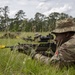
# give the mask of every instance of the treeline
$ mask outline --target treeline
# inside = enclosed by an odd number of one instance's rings
[[[48,15],[50,16],[46,17],[45,15],[38,12],[35,14],[34,18],[29,19],[25,17],[27,16],[26,15],[24,11],[22,10],[17,11],[15,15],[14,13],[14,18],[10,18],[9,15],[9,13],[12,13],[10,12],[9,11],[9,7],[7,6],[3,6],[5,7],[1,7],[0,10],[0,31],[13,31],[11,32],[18,31],[33,32],[42,32],[53,31],[51,30],[55,29],[56,24],[56,20],[58,20],[71,17],[72,18],[74,17],[67,15],[69,14],[62,13],[54,12]]]

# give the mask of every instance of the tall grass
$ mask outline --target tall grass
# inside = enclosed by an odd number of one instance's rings
[[[16,50],[12,51],[9,49],[0,49],[0,75],[75,75],[75,69],[72,67],[68,69],[64,68],[61,70],[49,65],[46,65],[42,63],[35,60],[33,60],[28,56],[24,54],[17,52]],[[9,45],[15,45],[19,42],[24,43],[24,41],[20,39],[0,39],[0,44]],[[27,34],[29,33],[22,33],[20,37],[24,36],[24,37],[30,34],[30,35],[34,35],[31,33]]]

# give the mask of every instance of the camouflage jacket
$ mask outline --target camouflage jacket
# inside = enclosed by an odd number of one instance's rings
[[[54,56],[50,59],[52,60],[56,60],[54,59],[59,60],[66,62],[75,62],[75,35],[71,37],[71,39],[64,43],[59,47],[57,48],[55,53]]]
[[[50,64],[48,63],[56,61],[69,62],[75,62],[75,35],[71,37],[71,39],[64,43],[59,47],[57,48],[55,53],[53,57],[52,58],[45,56],[44,56],[40,54],[36,54],[34,57],[34,58],[47,64]]]

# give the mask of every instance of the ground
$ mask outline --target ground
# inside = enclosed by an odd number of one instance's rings
[[[68,69],[67,68],[63,68],[62,70],[55,68],[54,66],[42,64],[42,63],[35,60],[33,60],[28,56],[24,54],[18,52],[14,50],[15,51],[12,51],[8,48],[4,48],[6,49],[0,49],[0,75],[75,75],[75,68],[72,67]],[[34,34],[35,33],[28,33],[22,32],[20,36],[18,36],[21,38],[10,39],[0,39],[0,45],[11,45],[9,46],[13,45],[17,45],[18,42],[23,43],[25,43],[25,41],[21,39],[22,38],[20,37],[25,37],[29,35],[31,35],[33,38]],[[5,33],[3,31],[2,33],[1,31],[0,36]],[[49,34],[47,33],[41,33],[44,35]]]

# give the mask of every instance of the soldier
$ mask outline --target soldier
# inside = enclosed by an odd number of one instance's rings
[[[36,33],[35,33],[34,41],[42,36],[40,35],[42,34]]]
[[[18,47],[18,51],[21,52],[23,49],[24,51],[24,53],[28,55],[32,56],[33,59],[37,59],[37,60],[46,64],[54,64],[57,66],[55,67],[60,67],[67,66],[67,67],[71,65],[74,65],[75,63],[75,22],[72,20],[74,19],[68,18],[67,19],[61,20],[56,23],[56,29],[51,32],[56,35],[55,42],[56,40],[56,48],[54,48],[54,46],[52,47],[56,50],[53,51],[56,53],[52,53],[52,56],[48,56],[43,54],[39,52],[38,53],[36,48],[36,50],[32,49],[32,48],[31,44],[30,46],[28,45],[21,45],[19,46],[18,44],[19,49]],[[33,46],[35,47],[34,44]]]
[[[39,54],[35,53],[37,54],[34,54],[33,58],[43,62],[47,64],[51,64],[49,63],[56,64],[57,65],[58,63],[59,67],[65,66],[69,66],[73,64],[75,64],[75,21],[74,23],[73,19],[68,18],[68,19],[58,21],[56,25],[56,29],[51,32],[54,33],[56,35],[56,39],[55,39],[57,47],[56,46],[56,50],[53,56],[52,57],[48,57],[38,53]]]

